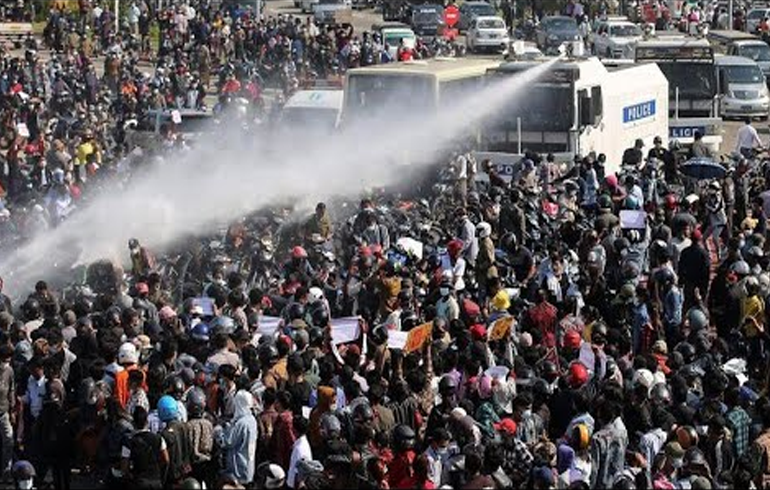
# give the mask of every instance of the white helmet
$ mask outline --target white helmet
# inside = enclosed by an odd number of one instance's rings
[[[134,364],[138,363],[139,358],[138,353],[136,347],[133,343],[127,342],[121,345],[118,352],[118,364]]]
[[[654,376],[650,370],[642,368],[637,370],[634,376],[633,382],[634,386],[642,385],[649,391],[653,385],[655,381]]]
[[[312,303],[319,301],[320,301],[324,298],[324,294],[322,290],[318,287],[311,287],[308,292]]]
[[[476,229],[477,235],[480,238],[486,238],[490,236],[491,234],[492,229],[490,224],[486,222],[481,222],[477,225]]]

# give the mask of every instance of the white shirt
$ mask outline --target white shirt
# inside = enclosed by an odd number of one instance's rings
[[[739,151],[742,149],[750,149],[756,147],[761,147],[762,145],[761,141],[755,128],[749,124],[745,124],[737,131],[736,142],[736,150]]]
[[[297,472],[297,467],[300,461],[304,460],[308,461],[312,461],[312,451],[307,436],[303,436],[296,440],[293,446],[290,461],[290,465],[287,480],[287,485],[291,488],[295,488],[295,486],[298,470]]]

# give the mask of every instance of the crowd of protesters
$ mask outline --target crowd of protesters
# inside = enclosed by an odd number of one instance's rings
[[[658,140],[647,152],[640,141],[625,154],[621,174],[608,171],[604,155],[589,155],[563,166],[551,155],[527,154],[510,179],[464,152],[452,160],[451,192],[440,185],[397,203],[388,194],[367,197],[352,217],[320,204],[294,237],[285,263],[270,262],[276,280],[255,286],[255,262],[237,272],[215,263],[199,267],[204,282],[178,290],[140,239],[129,242],[131,273],[113,275],[112,287],[65,296],[41,279],[29,296],[0,298],[0,476],[19,487],[192,488],[683,488],[764,488],[770,481],[770,412],[766,299],[770,296],[770,258],[766,236],[770,202],[751,130],[750,137],[719,178],[694,183],[680,172],[680,158]],[[246,8],[220,11],[185,4],[158,11],[140,1],[129,4],[118,34],[110,10],[83,1],[78,13],[52,12],[44,40],[52,50],[50,61],[40,62],[37,43],[29,38],[22,57],[5,50],[0,59],[1,175],[0,240],[7,246],[58,225],[96,185],[109,182],[127,166],[187,143],[167,126],[160,147],[137,152],[129,136],[131,123],[153,109],[203,109],[206,94],[243,97],[259,112],[264,87],[290,90],[299,78],[327,78],[352,66],[390,60],[379,39],[343,28],[327,29],[290,17],[255,20]],[[233,226],[226,253],[248,255],[262,243]],[[354,334],[339,342],[340,319],[354,318]],[[435,222],[433,242],[415,225],[421,220]],[[404,238],[420,238],[424,248],[410,247]]]

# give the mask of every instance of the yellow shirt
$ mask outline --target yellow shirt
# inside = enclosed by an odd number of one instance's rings
[[[759,331],[753,323],[746,324],[746,321],[753,318],[760,327],[764,327],[765,306],[764,301],[760,296],[756,295],[751,297],[743,298],[741,306],[741,324],[745,326],[747,337],[753,337],[759,334]]]
[[[83,142],[77,147],[76,152],[76,165],[83,165],[87,163],[88,158],[91,154],[95,153],[95,149],[94,145],[90,142]]]

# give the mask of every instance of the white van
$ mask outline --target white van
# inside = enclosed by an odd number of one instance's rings
[[[333,131],[338,127],[343,104],[343,90],[304,90],[297,92],[287,100],[281,114],[281,125],[285,128],[299,128],[314,131]]]
[[[765,76],[757,63],[750,59],[737,56],[724,56],[716,55],[715,64],[720,102],[720,117],[758,117],[766,120],[770,111],[770,94],[765,82]]]

